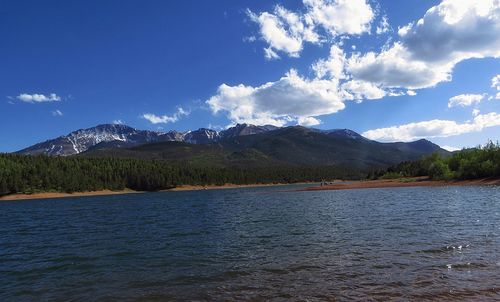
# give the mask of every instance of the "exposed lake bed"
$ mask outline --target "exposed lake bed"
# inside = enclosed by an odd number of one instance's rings
[[[494,300],[500,296],[500,188],[477,186],[427,187],[338,191],[282,192],[283,187],[152,193],[53,199],[1,203],[0,261],[1,268],[0,298],[5,301],[14,300],[107,299],[130,300],[246,300],[255,299],[308,300],[349,299],[443,300],[447,299]],[[297,189],[308,187],[300,184]]]
[[[500,186],[500,178],[485,178],[465,180],[433,180],[425,176],[423,177],[404,178],[392,179],[362,180],[360,181],[342,181],[326,183],[326,184],[318,186],[313,186],[305,188],[299,189],[299,191],[335,190],[371,189],[380,188],[391,188],[414,187],[436,187],[459,186]]]
[[[347,190],[360,189],[383,188],[414,187],[435,187],[458,186],[500,186],[500,178],[484,178],[468,180],[432,180],[427,177],[415,177],[413,178],[390,179],[370,180],[359,180],[351,181],[337,180],[324,185],[314,182],[308,182],[291,184],[277,183],[247,184],[200,185],[181,185],[170,189],[158,191],[162,192],[190,191],[207,190],[236,189],[249,188],[270,187],[293,188],[281,191],[307,191],[330,190]],[[0,196],[0,201],[30,200],[33,199],[47,199],[77,197],[115,195],[137,193],[148,193],[145,191],[137,191],[128,189],[122,190],[104,190],[81,192],[66,193],[62,192],[40,192],[28,194],[24,193],[19,193]],[[296,186],[300,186],[298,190]]]

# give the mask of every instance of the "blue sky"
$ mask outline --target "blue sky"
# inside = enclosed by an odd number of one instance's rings
[[[0,152],[9,152],[79,129],[106,123],[121,122],[140,129],[185,131],[202,127],[223,128],[235,123],[290,125],[300,124],[324,129],[349,128],[379,141],[409,141],[425,137],[443,146],[460,147],[485,143],[487,139],[500,140],[500,78],[494,79],[500,72],[500,3],[496,0],[460,1],[305,0],[298,1],[42,1],[2,0],[0,7]]]

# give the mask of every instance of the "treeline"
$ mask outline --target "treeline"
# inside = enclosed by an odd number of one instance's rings
[[[16,155],[12,154],[0,154],[0,195],[16,193],[54,192],[72,192],[91,191],[107,189],[114,190],[119,190],[127,188],[140,191],[152,191],[172,188],[181,185],[221,185],[226,183],[241,184],[289,183],[340,178],[350,179],[359,178],[363,176],[360,172],[340,167],[325,166],[321,167],[273,167],[248,169],[234,168],[198,167],[181,163],[170,163],[159,160],[150,160],[115,158],[57,157]]]
[[[500,146],[497,141],[496,144],[490,141],[484,146],[472,149],[466,149],[453,153],[451,156],[443,157],[437,154],[433,154],[417,161],[403,162],[384,171],[378,171],[370,173],[368,178],[396,178],[407,177],[428,176],[433,179],[445,180],[458,179],[472,179],[494,177],[500,177]]]

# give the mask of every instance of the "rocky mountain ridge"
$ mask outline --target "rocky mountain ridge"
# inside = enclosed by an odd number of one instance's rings
[[[271,126],[257,126],[245,124],[239,124],[222,131],[217,131],[212,129],[202,128],[197,130],[184,132],[172,131],[165,132],[145,130],[139,130],[126,125],[116,124],[102,124],[97,126],[85,129],[80,129],[54,139],[48,140],[18,151],[17,153],[32,155],[66,156],[78,154],[85,152],[97,146],[110,148],[114,147],[118,148],[131,147],[143,144],[158,142],[174,141],[183,142],[194,144],[203,144],[215,142],[228,138],[233,137],[256,134],[277,129],[277,127]]]

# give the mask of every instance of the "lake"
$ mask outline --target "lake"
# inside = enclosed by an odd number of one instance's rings
[[[299,186],[274,187],[178,192],[170,192],[7,202],[0,202],[0,301],[109,300],[129,301],[200,300],[307,300],[312,301],[335,300],[500,300],[500,187],[459,187],[372,189],[343,191],[283,192]]]

